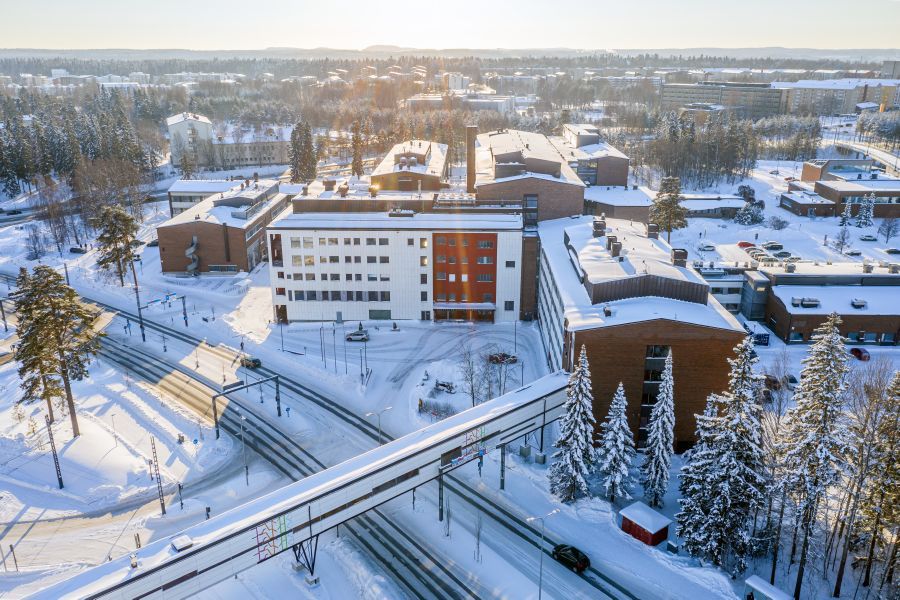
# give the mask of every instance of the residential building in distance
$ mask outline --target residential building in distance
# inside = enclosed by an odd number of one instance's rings
[[[385,156],[372,172],[370,177],[372,186],[379,190],[414,191],[438,191],[445,187],[448,176],[449,164],[447,160],[448,145],[425,140],[409,140],[395,145]]]
[[[767,83],[717,82],[702,81],[695,83],[664,83],[661,89],[661,109],[668,111],[677,111],[683,107],[699,103],[722,106],[745,118],[757,119],[783,113],[783,91]]]
[[[888,79],[900,79],[900,60],[884,60],[881,71],[881,77]]]
[[[233,273],[241,271],[249,272],[260,262],[267,260],[268,255],[264,231],[275,215],[287,208],[289,197],[278,190],[278,182],[273,180],[261,180],[233,190],[208,197],[161,224],[157,228],[161,268],[164,273],[182,273],[192,275],[203,273]]]
[[[797,114],[815,114],[819,115],[850,114],[857,112],[857,105],[873,101],[882,110],[900,106],[900,79],[846,79],[803,80],[790,82],[773,82],[771,87],[785,91],[784,103],[786,112]]]
[[[315,213],[285,211],[267,230],[271,254],[271,280],[275,318],[281,322],[332,320],[377,320],[418,319],[425,320],[514,321],[519,317],[522,246],[522,220],[519,214],[418,213],[403,209],[385,212]]]
[[[255,129],[250,129],[237,125],[226,125],[214,126],[206,116],[185,112],[168,118],[166,122],[169,132],[171,159],[173,166],[179,166],[183,152],[190,152],[195,165],[206,168],[233,169],[248,166],[260,166],[289,163],[291,126],[265,125]]]
[[[618,383],[622,381],[628,401],[628,418],[639,445],[645,442],[650,414],[657,397],[666,355],[672,352],[675,384],[675,445],[680,453],[695,441],[695,414],[701,414],[709,394],[726,389],[729,367],[726,359],[747,333],[734,316],[710,295],[710,286],[687,261],[687,251],[672,248],[658,236],[657,226],[584,216],[542,222],[539,226],[540,245],[539,309],[542,341],[550,368],[571,370],[583,345],[591,365],[602,365],[603,377],[593,379],[594,414],[605,415]]]
[[[193,113],[184,112],[172,116],[166,119],[170,144],[171,161],[174,166],[180,164],[184,152],[190,152],[195,158],[195,162],[204,149],[206,144],[211,142],[213,135],[213,125],[207,117]]]

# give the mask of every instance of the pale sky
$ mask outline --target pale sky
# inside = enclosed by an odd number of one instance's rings
[[[323,47],[357,49],[376,44],[426,48],[509,48],[560,47],[594,49],[729,47],[895,48],[900,46],[900,0],[869,0],[863,3],[837,0],[328,0],[0,0],[0,48],[110,48],[259,49],[277,46],[303,48]]]

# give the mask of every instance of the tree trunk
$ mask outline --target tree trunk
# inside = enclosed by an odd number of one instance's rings
[[[52,398],[48,395],[46,398],[47,407],[48,411],[48,417],[51,424],[55,422],[55,419],[52,404]],[[48,388],[46,381],[46,375],[41,376],[42,381],[43,389],[45,393]]]
[[[806,563],[808,555],[809,543],[809,538],[817,510],[817,499],[810,507],[809,503],[804,511],[803,520],[803,532],[804,534],[794,594],[794,600],[800,600],[803,580]]]
[[[897,537],[897,528],[895,528],[894,539],[895,539],[890,556],[885,566],[884,574],[882,578],[881,586],[883,587],[886,583],[890,585],[893,581],[893,576],[896,564],[898,551],[898,542],[896,541]]]
[[[871,581],[872,561],[873,563],[875,549],[877,545],[878,535],[879,529],[881,525],[881,510],[879,510],[872,531],[872,537],[867,556],[867,560],[865,574],[862,584],[863,587],[868,587]],[[883,510],[884,491],[882,490],[879,508]]]
[[[63,382],[73,430],[73,438],[77,438],[80,434],[77,419],[76,410],[69,377],[67,362],[61,349],[58,354],[59,356],[60,372]]]
[[[118,258],[117,263],[117,273],[119,277],[120,281],[120,286],[124,288],[124,277],[125,267],[122,260]]]
[[[858,505],[859,496],[857,492],[854,497],[848,524],[844,543],[833,592],[833,597],[837,598],[840,597],[842,581],[844,573],[855,521]],[[843,530],[843,522],[840,529]],[[838,536],[837,540],[841,539]]]
[[[772,566],[770,577],[770,584],[774,585],[776,571],[779,551],[780,550],[782,525],[783,521],[784,510],[786,499],[786,493],[783,489],[779,512],[777,530],[775,536],[775,541],[773,553]]]

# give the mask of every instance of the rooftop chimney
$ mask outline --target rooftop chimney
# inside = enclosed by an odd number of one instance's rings
[[[614,242],[610,250],[612,258],[613,257],[619,257],[621,252],[622,244],[621,242]]]
[[[659,231],[659,225],[652,223],[647,224],[647,235],[648,239],[658,239]]]
[[[677,267],[686,267],[688,253],[686,249],[673,248],[671,252],[671,256],[673,265]]]
[[[617,236],[609,235],[607,238],[606,248],[607,250],[611,250],[613,244],[617,242]]]
[[[467,193],[475,193],[476,160],[475,153],[475,148],[476,138],[478,130],[477,126],[471,125],[466,127],[466,154],[467,170],[466,189]]]
[[[599,219],[595,218],[593,222],[593,237],[598,238],[604,236],[606,231],[606,221],[603,219]]]

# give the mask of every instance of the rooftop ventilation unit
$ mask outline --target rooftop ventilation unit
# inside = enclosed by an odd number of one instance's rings
[[[851,300],[851,306],[856,309],[863,309],[867,308],[867,301],[863,299],[855,298]]]
[[[820,301],[815,298],[804,297],[800,299],[800,307],[805,308],[816,308],[820,306]]]

